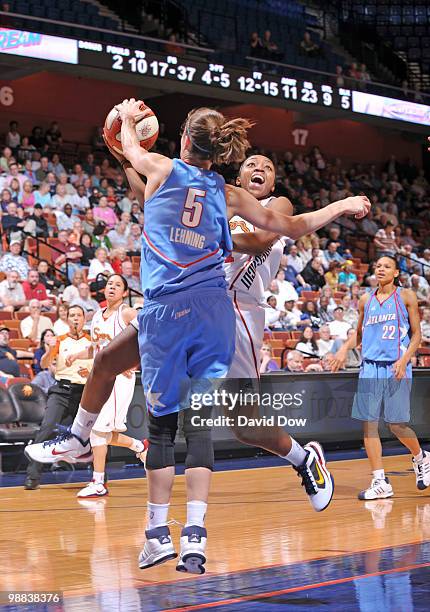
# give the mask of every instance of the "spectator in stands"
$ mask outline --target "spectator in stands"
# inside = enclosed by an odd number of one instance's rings
[[[80,261],[82,256],[82,252],[79,247],[79,246],[69,241],[68,232],[64,230],[58,233],[58,237],[55,246],[57,250],[53,254],[53,263],[62,270],[66,272],[70,282],[76,270],[81,268],[81,264]]]
[[[336,290],[339,280],[339,271],[341,268],[341,264],[337,261],[331,261],[327,272],[325,272],[324,276],[326,284],[333,290]]]
[[[10,329],[6,326],[2,326],[0,329],[0,372],[16,377],[20,376],[19,364],[17,359],[22,358],[32,358],[34,354],[30,351],[22,350],[16,350],[10,347],[9,343],[10,339]]]
[[[347,333],[351,326],[350,324],[343,320],[344,310],[342,306],[337,306],[333,312],[334,320],[328,323],[330,330],[331,337],[335,339],[339,338],[342,340],[347,340]]]
[[[300,339],[296,345],[295,350],[300,352],[306,357],[319,357],[319,351],[312,327],[306,326],[303,330]]]
[[[40,260],[38,264],[37,270],[39,274],[40,281],[45,287],[45,288],[51,292],[55,292],[58,288],[62,286],[62,282],[58,279],[56,277],[47,260]]]
[[[74,186],[69,182],[69,177],[65,172],[64,174],[60,174],[59,179],[59,184],[65,187],[65,192],[68,196],[72,196],[76,194],[76,190]]]
[[[405,227],[404,231],[404,235],[401,238],[401,244],[404,245],[409,245],[413,248],[414,248],[418,247],[418,243],[413,236],[413,231],[411,227]]]
[[[26,301],[24,292],[21,284],[19,281],[19,276],[18,272],[14,270],[11,270],[6,273],[6,279],[0,282],[0,299],[3,305],[1,310],[13,312],[25,306]]]
[[[8,237],[13,232],[17,232],[22,231],[25,225],[24,214],[22,208],[18,208],[17,204],[14,202],[10,202],[7,206],[7,213],[2,216],[1,221],[2,226],[3,230]]]
[[[113,230],[109,231],[108,235],[107,235],[109,239],[113,249],[123,248],[127,248],[128,244],[128,238],[129,228],[125,222],[119,221]]]
[[[13,238],[10,243],[9,246],[10,251],[3,255],[0,260],[0,272],[9,272],[13,270],[17,272],[21,280],[27,279],[29,268],[27,260],[21,255],[21,240]]]
[[[339,65],[337,65],[335,71],[336,76],[335,81],[335,86],[338,88],[344,88],[345,86],[345,79],[343,73],[343,67]]]
[[[38,343],[44,330],[47,329],[52,328],[52,323],[51,319],[41,314],[42,308],[40,302],[36,299],[34,299],[29,302],[29,316],[21,320],[20,328],[23,338],[29,338],[34,343]]]
[[[264,54],[264,49],[263,44],[257,32],[253,32],[250,37],[250,45],[249,56],[256,58],[262,58]]]
[[[118,220],[112,208],[108,206],[108,201],[106,196],[101,196],[98,205],[93,209],[95,222],[103,221],[110,230],[117,224]]]
[[[381,258],[384,254],[392,257],[399,251],[395,240],[394,227],[393,222],[389,221],[386,224],[385,228],[382,228],[377,231],[374,238],[374,242],[376,249],[376,258]]]
[[[13,155],[12,151],[10,147],[7,146],[3,148],[1,157],[0,158],[0,172],[8,173],[9,171],[9,165],[12,161],[13,159]]]
[[[38,270],[33,269],[29,271],[27,279],[21,284],[27,301],[29,304],[31,300],[37,300],[42,308],[46,310],[51,310],[53,306],[53,298],[48,297],[45,286],[40,281]]]
[[[53,329],[56,336],[61,336],[70,332],[69,324],[68,319],[68,311],[69,305],[67,301],[65,301],[57,306],[57,318],[53,325]],[[79,299],[79,293],[76,288],[76,296],[74,296],[73,300]],[[63,298],[64,300],[64,293]]]
[[[40,166],[36,171],[36,180],[39,184],[44,181],[46,181],[46,178],[49,172],[49,158],[46,156],[44,156],[40,158]]]
[[[342,298],[342,302],[341,304],[343,308],[343,320],[349,324],[349,325],[355,329],[357,326],[359,313],[358,315],[358,309],[352,307],[352,302],[350,294],[346,293]]]
[[[62,174],[66,174],[66,170],[61,162],[60,157],[58,153],[54,153],[51,160],[48,165],[49,171],[53,172],[54,173],[56,177],[58,177]]]
[[[11,193],[12,201],[18,204],[21,191],[20,182],[16,179],[18,178],[13,178],[10,183],[9,185],[9,189]]]
[[[83,267],[89,268],[92,259],[94,259],[95,255],[96,248],[92,244],[92,236],[86,232],[82,232],[79,242],[81,251],[82,251],[81,263]]]
[[[183,47],[177,44],[178,43],[177,34],[176,34],[172,32],[168,37],[168,41],[165,45],[165,49],[167,53],[172,55],[179,56],[184,55],[186,51],[187,50]]]
[[[348,350],[347,357],[345,364],[345,368],[348,369],[360,368],[362,360],[360,351],[358,348]],[[334,341],[332,349],[332,353],[336,354],[343,344],[345,342],[339,338]],[[347,339],[351,338],[351,335],[355,333],[355,329],[350,328],[347,333]]]
[[[118,170],[110,165],[110,161],[108,158],[104,158],[102,162],[100,167],[102,175],[106,180],[114,180]]]
[[[103,137],[103,128],[101,127],[96,127],[92,142],[93,147],[96,151],[99,150],[105,151],[107,149],[106,148]]]
[[[321,258],[316,257],[309,261],[303,270],[302,274],[301,274],[306,283],[309,284],[312,290],[317,291],[325,285],[324,271]]]
[[[288,330],[297,330],[303,323],[302,319],[301,321],[302,312],[297,308],[295,300],[290,299],[284,302],[284,313],[283,320],[284,328]]]
[[[264,343],[260,350],[260,364],[259,373],[262,374],[273,371],[277,371],[280,369],[274,358],[272,346],[268,343]]]
[[[94,217],[93,210],[90,208],[86,210],[82,224],[83,231],[86,233],[90,234],[92,236],[95,228],[97,224],[94,219]]]
[[[302,258],[299,254],[297,246],[294,244],[289,247],[289,253],[287,257],[287,264],[293,267],[296,273],[296,274],[300,274],[305,266],[305,263]]]
[[[95,161],[94,154],[92,153],[88,153],[86,157],[86,160],[82,165],[83,170],[87,176],[91,176],[93,174],[95,166]]]
[[[422,343],[430,345],[430,308],[424,308],[423,311],[422,319],[420,323],[422,338]]]
[[[338,282],[340,286],[338,289],[343,290],[351,287],[353,283],[357,282],[357,278],[356,274],[352,270],[352,266],[353,262],[350,260],[346,260],[342,267],[342,271],[340,272]]]
[[[6,188],[1,191],[0,198],[0,204],[1,208],[0,212],[2,213],[6,213],[8,204],[12,202],[12,198],[11,193],[9,189]]]
[[[22,190],[20,198],[20,203],[26,212],[32,212],[35,203],[35,199],[33,191],[33,183],[29,180],[25,180],[23,184]]]
[[[317,309],[315,303],[311,300],[307,300],[304,305],[301,316],[301,322],[300,326],[306,325],[307,326],[311,326],[312,329],[317,331],[321,324],[321,320],[318,314]]]
[[[267,299],[268,308],[265,309],[265,327],[271,329],[283,329],[283,321],[285,313],[277,307],[277,301],[275,296],[271,295]]]
[[[315,57],[320,55],[321,51],[319,45],[312,41],[311,37],[310,32],[306,31],[300,44],[300,52],[304,55],[308,57]]]
[[[109,229],[107,225],[103,221],[99,221],[95,228],[93,232],[92,243],[96,248],[101,248],[99,247],[105,248],[108,252],[112,249],[112,245],[108,236]]]
[[[284,271],[280,269],[276,277],[276,281],[278,286],[278,293],[277,297],[278,305],[282,305],[286,300],[294,299],[296,301],[298,298],[298,294],[293,285],[285,279],[285,275]]]
[[[420,273],[423,277],[424,276],[428,277],[430,273],[430,249],[425,249],[421,258],[418,259],[418,261],[421,265],[421,269]]]
[[[42,371],[42,368],[40,364],[40,361],[44,354],[48,352],[51,345],[50,340],[52,344],[52,339],[56,337],[56,335],[53,330],[49,328],[43,331],[41,335],[40,342],[38,348],[34,350],[33,365],[33,370],[35,375]]]
[[[114,273],[114,271],[108,259],[108,253],[106,249],[100,246],[95,253],[95,258],[90,262],[90,266],[88,272],[88,281],[90,282],[95,281],[97,276],[100,274],[106,277]]]
[[[309,365],[305,370],[304,363],[304,355],[298,351],[294,350],[290,350],[287,355],[287,364],[283,371],[290,372],[301,372],[308,371]]]
[[[21,136],[18,130],[18,125],[17,121],[10,121],[9,126],[9,130],[5,138],[5,143],[13,152],[15,156],[20,145],[21,143]]]
[[[424,303],[428,306],[429,298],[429,293],[428,284],[426,286],[420,283],[420,276],[416,274],[413,274],[410,279],[411,283],[411,290],[415,292],[418,301],[420,305]]]
[[[46,140],[43,134],[43,129],[39,126],[34,126],[30,137],[30,144],[32,145],[38,150],[42,151],[46,149]]]
[[[74,300],[79,297],[79,293],[78,288],[80,283],[84,281],[84,275],[82,270],[78,269],[74,273],[71,284],[66,287],[63,292],[62,296],[62,300],[70,304],[74,302]]]
[[[139,278],[133,274],[133,269],[132,262],[128,260],[122,262],[121,267],[121,273],[123,277],[127,280],[128,287],[137,291],[141,292],[141,288]]]
[[[331,336],[330,328],[328,324],[323,324],[319,331],[320,337],[317,341],[318,350],[318,354],[320,358],[322,358],[329,353],[332,352],[333,341],[330,336]]]
[[[280,61],[284,55],[279,50],[278,46],[271,38],[271,30],[266,30],[263,35],[262,43],[264,51],[264,57],[269,60],[274,61]]]
[[[128,240],[127,245],[128,250],[134,252],[141,252],[142,242],[142,230],[138,224],[133,223],[130,227],[130,232],[128,236]]]
[[[8,187],[12,188],[12,181],[17,180],[19,184],[19,191],[21,191],[23,184],[26,179],[24,175],[20,173],[18,165],[14,159],[12,159],[9,164],[8,173],[4,180],[4,187]]]
[[[321,295],[317,306],[317,313],[322,323],[326,323],[333,320],[332,310],[328,309],[330,298],[324,295]],[[334,307],[337,305],[334,301]]]
[[[29,138],[26,136],[24,136],[18,151],[17,159],[20,163],[24,163],[26,170],[24,174],[32,180],[32,184],[36,182],[35,173],[33,172],[31,160],[32,155],[36,149],[29,142]]]
[[[72,306],[77,305],[84,309],[85,313],[85,317],[87,322],[91,320],[94,313],[99,309],[99,305],[97,301],[91,298],[90,292],[90,288],[88,283],[83,282],[78,285],[79,297],[73,301]]]
[[[63,184],[57,184],[55,190],[55,195],[52,197],[51,206],[52,209],[56,209],[60,211],[63,210],[64,206],[70,202],[72,196],[69,195],[66,190],[66,186]]]
[[[42,182],[39,186],[38,190],[34,191],[34,198],[35,204],[40,204],[44,210],[48,210],[51,208],[52,198],[50,191],[50,185],[46,182]]]
[[[322,263],[327,270],[331,261],[336,261],[342,264],[346,261],[345,260],[338,251],[339,243],[334,241],[329,241],[324,252],[324,259]]]
[[[56,210],[57,227],[60,232],[64,230],[68,231],[72,231],[76,222],[81,220],[75,215],[73,215],[73,211],[71,203],[66,203],[63,208],[62,212]]]
[[[84,185],[79,185],[75,194],[70,197],[70,202],[73,207],[74,213],[78,214],[85,213],[86,210],[90,208],[90,203],[88,198],[86,194],[86,190]]]
[[[45,136],[49,148],[56,148],[63,143],[62,134],[60,130],[58,122],[54,121],[50,124],[50,128],[46,131]]]

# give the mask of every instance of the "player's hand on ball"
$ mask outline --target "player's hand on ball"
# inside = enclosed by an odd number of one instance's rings
[[[405,362],[405,360],[401,358],[392,365],[393,369],[394,377],[398,380],[400,380],[404,378],[406,374],[407,362]]]
[[[371,204],[367,197],[363,195],[355,196],[349,197],[343,200],[343,204],[345,208],[344,213],[354,215],[356,219],[361,219],[365,217],[368,213],[371,207]]]
[[[152,112],[146,107],[142,109],[142,106],[144,106],[144,102],[140,100],[136,101],[133,97],[129,100],[125,100],[120,104],[115,107],[118,111],[122,121],[129,118],[133,119],[136,122],[142,119],[147,115]]]

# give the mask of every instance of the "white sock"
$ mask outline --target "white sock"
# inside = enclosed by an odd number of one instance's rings
[[[76,415],[71,428],[71,433],[72,433],[79,438],[84,442],[88,440],[92,428],[98,416],[98,414],[91,413],[87,411],[80,405]]]
[[[291,463],[296,467],[300,465],[305,461],[306,457],[306,452],[304,449],[295,439],[291,438],[292,444],[291,450],[285,457],[281,457],[287,460]]]
[[[142,441],[141,440],[133,439],[132,440],[130,447],[129,447],[133,452],[138,453],[142,452],[144,449],[144,445]]]
[[[187,518],[185,527],[193,525],[204,527],[204,522],[207,509],[207,503],[201,501],[195,500],[187,502]]]
[[[163,526],[167,524],[167,520],[169,508],[170,504],[158,504],[147,502],[147,524],[146,529],[148,530],[152,529],[156,527]]]
[[[97,472],[93,471],[93,481],[97,484],[104,484],[104,472]]]
[[[385,478],[385,473],[384,469],[378,469],[380,470],[375,470],[372,472],[375,479],[380,480],[384,480]]]
[[[424,453],[422,449],[420,449],[420,451],[418,455],[414,456],[414,460],[417,462],[419,462],[423,460],[424,458]]]

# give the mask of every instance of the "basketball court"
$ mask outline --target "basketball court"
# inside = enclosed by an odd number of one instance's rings
[[[385,466],[396,494],[393,499],[359,502],[355,495],[369,483],[367,459],[342,459],[346,454],[331,453],[328,460],[337,485],[334,499],[327,511],[318,515],[312,510],[293,470],[280,464],[279,459],[265,457],[247,461],[248,469],[242,469],[243,461],[217,463],[207,520],[209,536],[206,575],[193,577],[175,572],[175,560],[145,571],[138,570],[137,557],[144,541],[147,488],[143,469],[121,470],[121,479],[109,481],[109,497],[83,501],[75,499],[80,483],[47,484],[34,492],[12,485],[18,477],[4,475],[0,494],[1,591],[62,592],[62,604],[42,604],[26,608],[23,604],[4,606],[8,610],[115,610],[127,611],[190,610],[378,610],[428,610],[425,592],[430,574],[430,494],[417,491],[409,456],[401,455],[387,456]],[[170,515],[175,522],[171,525],[173,540],[178,541],[181,523],[185,521],[185,499],[184,476],[178,476],[175,483]],[[74,472],[73,478],[85,481],[86,472]],[[59,481],[71,473],[54,476]]]

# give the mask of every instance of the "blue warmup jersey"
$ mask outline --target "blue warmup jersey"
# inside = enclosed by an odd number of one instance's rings
[[[232,303],[227,293],[223,266],[225,255],[233,249],[227,218],[224,179],[216,173],[193,166],[175,159],[168,179],[151,198],[145,202],[145,217],[141,264],[141,277],[145,299],[144,306],[139,315],[139,347],[141,358],[142,382],[149,411],[157,418],[190,407],[190,394],[198,389],[210,392],[213,380],[226,376],[233,358],[235,345],[235,318]]]
[[[366,304],[362,332],[362,357],[366,360],[382,362],[395,362],[405,353],[410,342],[409,332],[410,328],[408,313],[401,296],[401,288],[396,288],[391,295],[382,302],[379,302],[375,290]]]
[[[225,256],[232,250],[232,242],[226,215],[225,186],[224,179],[217,173],[187,164],[175,158],[170,176],[151,198],[145,202],[145,216],[141,262],[141,280],[146,299],[153,299],[193,287],[226,287],[223,265]]]

